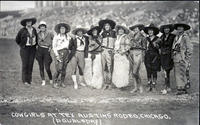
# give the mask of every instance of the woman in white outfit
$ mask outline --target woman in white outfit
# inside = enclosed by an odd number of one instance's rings
[[[130,67],[128,57],[127,58],[129,47],[130,49],[130,43],[127,35],[129,32],[129,30],[124,26],[117,25],[116,27],[117,35],[117,39],[115,43],[114,53],[115,51],[114,58],[114,63],[112,79],[113,84],[118,88],[126,87],[129,83],[129,69]]]
[[[88,59],[87,57],[85,61],[84,78],[87,85],[92,87],[93,88],[97,89],[101,89],[103,84],[103,74],[102,70],[101,55],[102,50],[101,45],[101,40],[99,34],[101,32],[101,28],[98,26],[92,26],[90,30],[86,33],[91,37],[89,38]]]

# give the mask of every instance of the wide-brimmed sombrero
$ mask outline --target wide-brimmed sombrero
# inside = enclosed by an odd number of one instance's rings
[[[54,29],[56,33],[60,33],[60,27],[65,27],[66,29],[66,33],[68,33],[71,29],[69,25],[65,23],[60,23],[56,25]]]
[[[38,28],[40,28],[40,26],[43,26],[47,27],[46,22],[44,21],[40,21]]]
[[[97,34],[99,34],[101,32],[101,28],[98,26],[91,26],[90,30],[87,31],[88,36],[89,35],[92,35],[93,30],[97,30]]]
[[[177,27],[183,27],[185,31],[190,29],[191,28],[188,24],[180,23],[176,23],[178,24],[174,24],[174,29],[178,30],[177,29]]]
[[[124,31],[126,35],[127,34],[129,33],[129,29],[125,27],[127,26],[124,25],[116,25],[115,30],[116,28],[116,32],[118,32],[118,31],[121,27]]]
[[[142,24],[138,24],[134,25],[128,28],[131,30],[134,30],[137,26],[140,31],[144,29],[144,25]]]
[[[37,21],[36,18],[25,18],[27,19],[23,19],[21,22],[21,25],[24,26],[26,26],[26,22],[28,21],[32,21],[32,24],[33,26],[36,22]]]
[[[99,23],[98,23],[101,28],[103,28],[105,24],[107,24],[108,23],[111,27],[111,29],[114,29],[116,24],[115,21],[108,19],[104,19],[106,20],[100,20]]]
[[[148,34],[148,30],[153,30],[154,31],[154,35],[157,35],[159,32],[159,28],[158,28],[153,24],[152,23],[148,26],[143,28],[145,29],[143,31],[147,34]]]
[[[85,28],[77,27],[79,28],[75,28],[72,32],[72,34],[77,35],[78,30],[79,31],[82,31],[84,35],[86,32],[87,34],[87,30]]]
[[[169,32],[173,32],[174,30],[174,25],[172,24],[168,24],[166,25],[161,25],[160,28],[160,32],[163,33],[164,33],[164,29],[167,28],[171,29],[170,30]]]

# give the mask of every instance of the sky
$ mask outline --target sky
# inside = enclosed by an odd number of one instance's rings
[[[21,10],[29,8],[34,8],[35,4],[34,5],[34,1],[0,1],[0,8],[1,6],[0,10],[3,11],[8,11],[17,10]]]

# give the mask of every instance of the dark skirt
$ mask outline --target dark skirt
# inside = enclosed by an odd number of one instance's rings
[[[144,64],[145,64],[146,69],[153,71],[160,71],[161,69],[161,64],[160,57],[159,53],[155,52],[147,51],[145,54]]]
[[[171,58],[171,53],[169,54],[161,54],[161,67],[165,70],[171,70],[172,69],[174,65],[172,57]]]

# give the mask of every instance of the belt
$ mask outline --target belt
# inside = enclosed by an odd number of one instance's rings
[[[50,47],[44,46],[39,45],[39,47],[44,48],[48,48]]]

